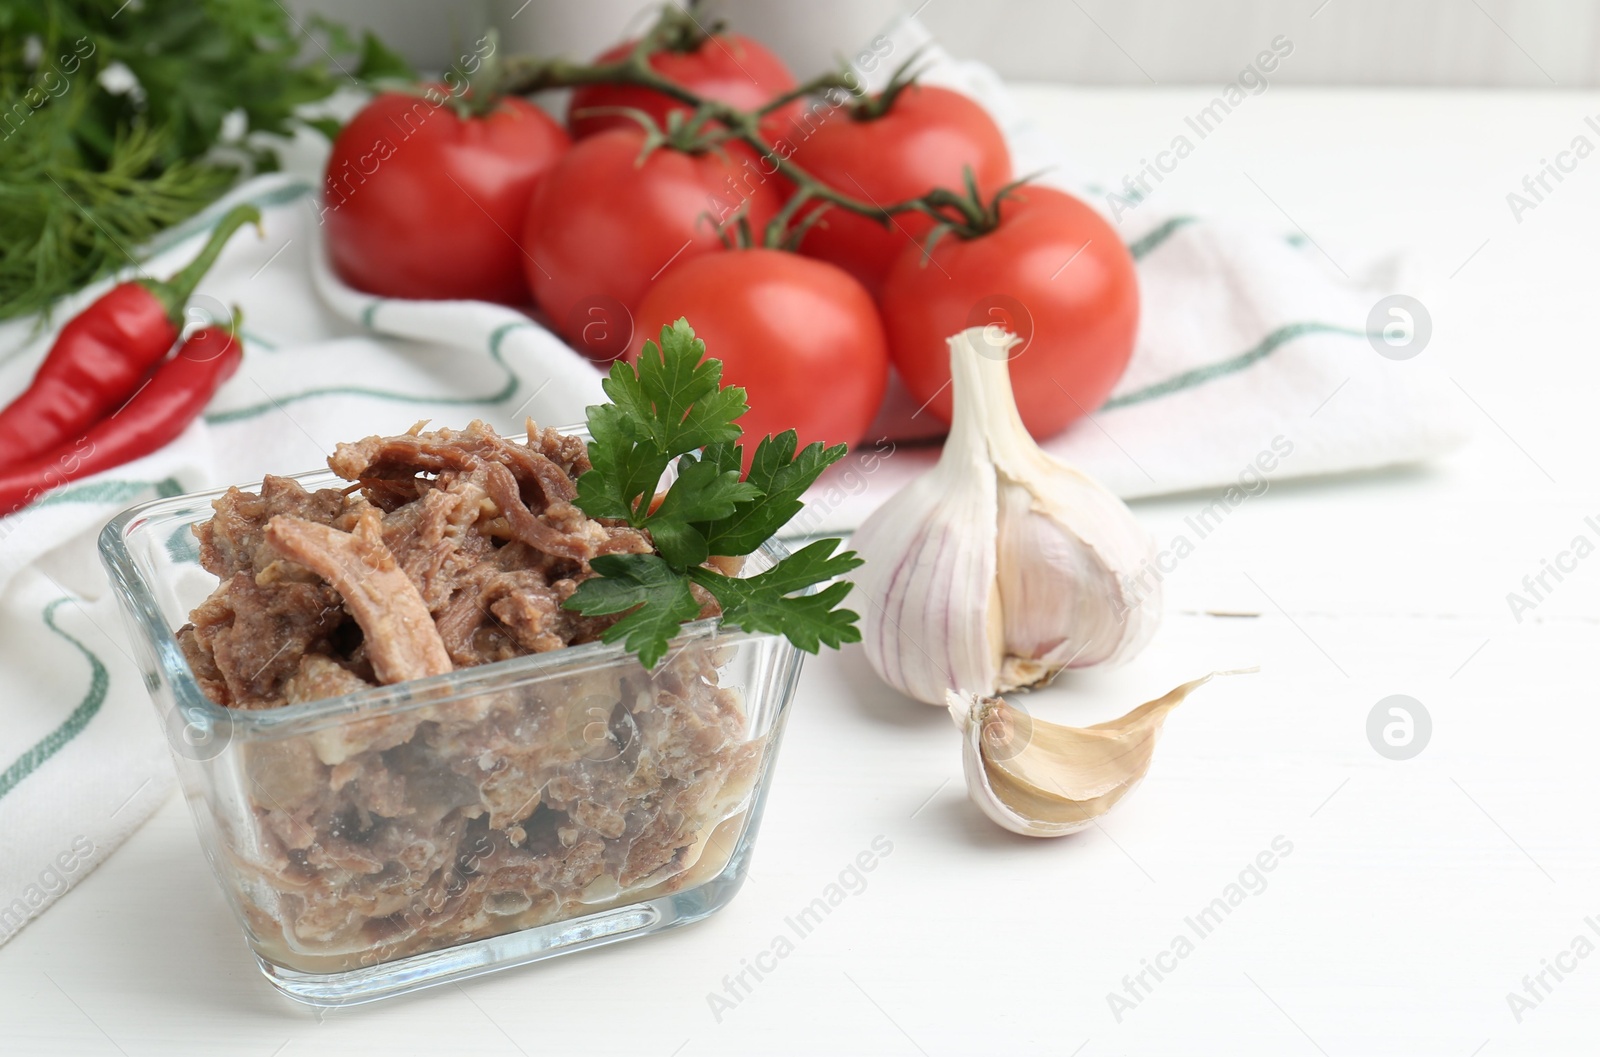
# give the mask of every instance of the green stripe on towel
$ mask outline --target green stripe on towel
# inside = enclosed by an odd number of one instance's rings
[[[357,386],[339,386],[312,389],[240,408],[208,414],[204,420],[209,424],[225,424],[254,418],[273,410],[281,410],[289,404],[324,396],[349,395],[409,404],[466,405],[485,405],[505,402],[517,394],[521,381],[502,358],[501,345],[506,335],[512,331],[531,326],[531,323],[514,321],[504,324],[491,333],[489,341],[489,355],[506,371],[507,381],[500,391],[480,397],[450,397],[389,392]]]
[[[90,663],[90,685],[83,699],[61,724],[20,756],[0,774],[0,798],[4,797],[18,784],[45,763],[82,731],[100,710],[106,698],[109,687],[109,672],[98,656],[80,641],[57,626],[53,617],[60,606],[74,600],[64,597],[51,602],[43,611],[43,620],[52,631],[72,644]]]
[[[38,500],[33,506],[42,507],[63,504],[124,503],[154,489],[159,497],[165,498],[182,494],[183,488],[175,478],[169,477],[158,481],[106,480],[51,493]]]
[[[1164,243],[1177,231],[1192,224],[1197,223],[1199,218],[1193,216],[1181,215],[1169,219],[1145,235],[1127,245],[1131,255],[1136,262],[1140,261],[1151,252]]]
[[[1144,402],[1196,387],[1218,378],[1239,372],[1270,355],[1283,345],[1303,335],[1324,333],[1366,338],[1366,332],[1360,329],[1315,322],[1304,322],[1285,325],[1271,332],[1256,346],[1228,360],[1197,367],[1141,389],[1116,397],[1106,402],[1100,410],[1112,410]]]

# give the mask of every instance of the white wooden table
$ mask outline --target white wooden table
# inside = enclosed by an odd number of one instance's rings
[[[1432,356],[1447,367],[1480,429],[1472,447],[1435,466],[1274,488],[1236,511],[1168,580],[1169,617],[1153,647],[1128,669],[1076,678],[1035,708],[1056,718],[1094,722],[1210,669],[1260,663],[1263,674],[1206,687],[1172,717],[1146,785],[1099,829],[1050,843],[1000,833],[965,801],[954,732],[943,712],[901,701],[878,684],[855,649],[808,665],[748,884],[729,910],[693,928],[382,1004],[316,1015],[277,998],[259,977],[201,859],[183,804],[174,799],[105,866],[0,951],[0,1053],[9,1054],[811,1054],[1525,1054],[1595,1053],[1600,1035],[1600,958],[1565,955],[1579,935],[1600,946],[1600,841],[1600,713],[1595,661],[1600,619],[1600,555],[1585,559],[1519,624],[1505,597],[1582,535],[1600,542],[1595,433],[1600,382],[1595,323],[1600,160],[1586,160],[1518,224],[1505,197],[1600,113],[1597,95],[1298,91],[1275,87],[1233,116],[1157,192],[1170,205],[1300,227],[1326,249],[1415,246],[1431,278]],[[1020,98],[1096,171],[1130,172],[1212,93],[1189,90],[1085,91],[1030,88]],[[880,835],[893,846],[867,881],[718,1021],[708,1000]],[[1412,760],[1387,760],[1368,743],[1367,714],[1392,693],[1420,700],[1433,720],[1431,740]],[[1203,939],[1187,924],[1277,840],[1293,847]],[[1170,535],[1206,496],[1137,504],[1157,536]],[[1572,971],[1547,975],[1519,1012],[1507,1001],[1549,962]],[[1181,934],[1194,949],[1181,958],[1167,954]]]

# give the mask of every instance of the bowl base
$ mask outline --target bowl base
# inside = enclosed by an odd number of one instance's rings
[[[720,875],[691,889],[588,915],[479,940],[370,967],[332,973],[305,973],[277,964],[257,953],[256,959],[264,976],[279,992],[299,1002],[320,1007],[353,1005],[392,997],[615,942],[652,934],[700,921],[728,904],[743,883],[743,855],[736,855]]]

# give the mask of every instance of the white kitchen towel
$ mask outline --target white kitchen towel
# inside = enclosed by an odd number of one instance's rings
[[[237,234],[196,300],[218,314],[236,302],[245,313],[246,362],[199,421],[168,449],[93,479],[75,482],[0,523],[0,944],[94,867],[155,809],[172,785],[165,749],[95,554],[95,536],[110,517],[137,500],[317,467],[338,441],[405,429],[421,418],[454,425],[479,416],[500,429],[517,429],[528,416],[550,425],[581,421],[585,405],[601,399],[598,371],[524,312],[486,304],[406,302],[372,297],[342,286],[325,267],[313,185],[316,158],[301,173],[258,178],[157,243],[128,274],[167,275],[192,256],[207,229],[228,206],[247,199],[263,207],[266,239]],[[1443,451],[1460,437],[1459,421],[1418,364],[1380,357],[1367,337],[1369,312],[1390,286],[1346,279],[1330,271],[1316,249],[1277,233],[1236,229],[1187,216],[1158,216],[1145,204],[1120,219],[1140,271],[1144,308],[1137,354],[1108,406],[1048,444],[1128,497],[1232,486],[1254,489],[1259,476],[1306,476],[1422,459]],[[847,528],[936,456],[933,448],[873,438],[815,489],[802,531]],[[1071,173],[1060,150],[1023,122],[992,72],[930,50],[928,80],[959,87],[990,107],[1007,131],[1021,173],[1061,162],[1048,177],[1103,207],[1104,194]],[[0,400],[23,390],[60,325],[111,285],[106,280],[61,303],[49,328],[27,319],[0,325]],[[892,27],[893,54],[908,55],[927,39],[914,21]],[[903,407],[900,426],[926,430]]]

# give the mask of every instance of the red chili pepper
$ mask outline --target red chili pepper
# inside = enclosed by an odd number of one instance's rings
[[[28,389],[0,414],[0,460],[12,462],[51,452],[80,435],[127,400],[178,340],[188,300],[229,239],[244,223],[260,223],[260,213],[254,206],[240,205],[224,215],[196,259],[166,282],[150,279],[133,280],[114,287],[64,326]]]
[[[16,511],[45,492],[67,482],[108,470],[158,450],[178,437],[204,409],[218,388],[234,374],[242,361],[242,342],[231,328],[207,326],[191,335],[172,358],[162,363],[124,406],[77,438],[46,455],[0,468],[0,515]]]

